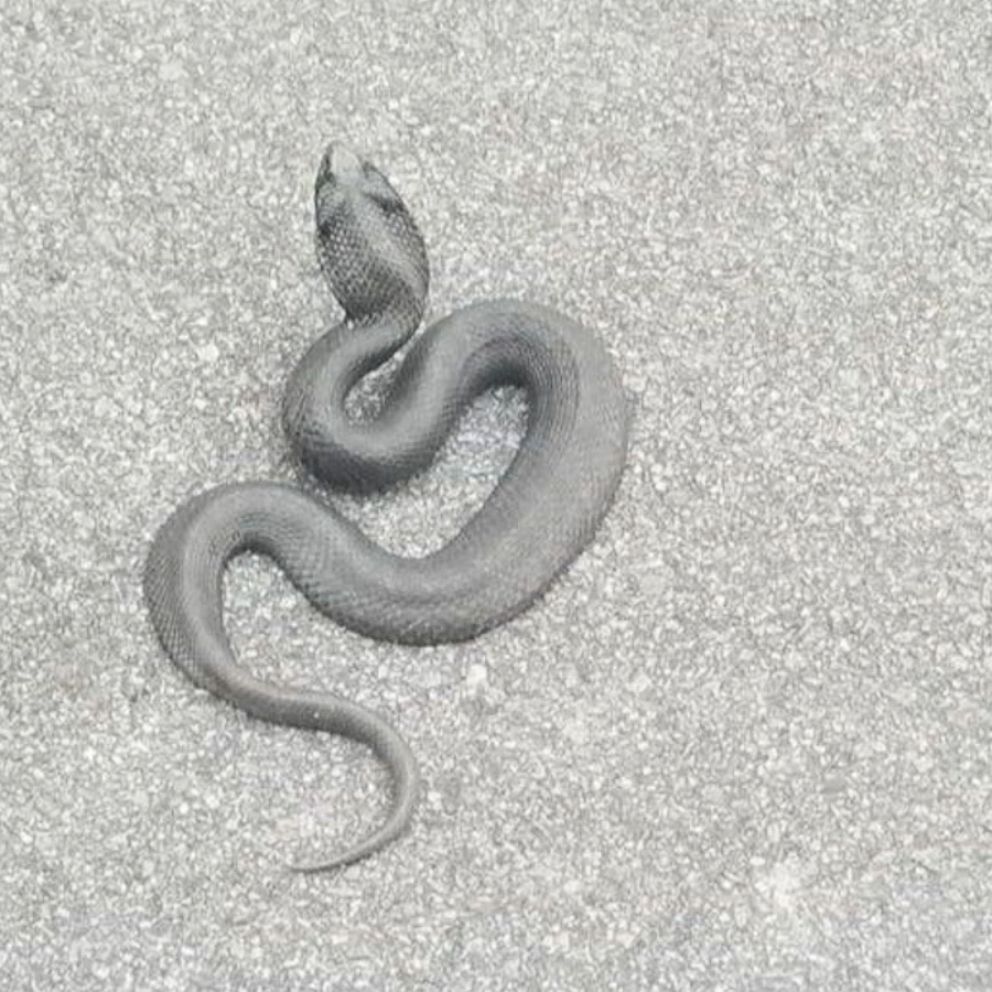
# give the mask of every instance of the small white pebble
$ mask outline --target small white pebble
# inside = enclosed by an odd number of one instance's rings
[[[216,362],[219,357],[219,350],[214,342],[209,342],[197,348],[197,354],[200,360],[207,364],[212,364]]]

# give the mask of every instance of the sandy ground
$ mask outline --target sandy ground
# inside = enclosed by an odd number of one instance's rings
[[[992,987],[992,830],[990,685],[992,580],[992,10],[985,1],[683,2],[413,3],[4,2],[0,14],[0,426],[0,967],[4,989],[221,990],[984,990]],[[245,666],[281,681],[330,686],[390,715],[422,761],[427,790],[411,833],[377,857],[335,875],[297,878],[284,862],[355,838],[384,813],[387,776],[360,746],[256,723],[195,689],[162,653],[147,622],[138,580],[149,537],[180,499],[220,480],[297,477],[277,422],[282,383],[305,347],[337,314],[312,255],[311,183],[323,145],[345,139],[390,174],[419,220],[433,260],[432,316],[492,295],[528,296],[598,328],[622,369],[634,410],[632,449],[620,496],[593,546],[527,615],[468,645],[415,649],[372,643],[317,616],[268,561],[240,560],[226,585],[231,634]],[[338,502],[384,545],[415,553],[442,543],[482,500],[519,439],[525,411],[515,395],[494,396],[475,406],[433,470],[394,495]]]

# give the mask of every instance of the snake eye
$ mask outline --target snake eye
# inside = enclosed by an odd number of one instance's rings
[[[405,209],[399,195],[386,178],[376,167],[367,162],[362,162],[361,194],[388,212],[398,208]]]
[[[377,191],[366,191],[364,195],[367,200],[373,203],[386,214],[406,213],[406,207],[396,195],[387,196]]]

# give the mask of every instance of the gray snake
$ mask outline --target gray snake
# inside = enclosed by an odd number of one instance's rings
[[[403,557],[384,550],[339,512],[292,486],[267,481],[225,484],[189,499],[166,520],[153,539],[144,574],[144,590],[152,621],[167,654],[195,683],[262,720],[342,735],[370,746],[391,771],[395,797],[386,821],[368,837],[330,858],[294,867],[308,871],[338,866],[363,858],[397,837],[410,822],[419,791],[419,769],[407,744],[386,719],[335,694],[267,683],[238,666],[223,625],[222,576],[229,559],[245,550],[270,555],[316,608],[343,626],[370,636],[399,643],[424,644],[468,639],[525,609],[590,540],[617,488],[627,448],[627,409],[620,378],[599,340],[582,326],[543,305],[498,299],[465,307],[438,321],[413,341],[375,419],[355,420],[344,407],[351,388],[414,336],[425,310],[429,269],[424,242],[405,204],[382,173],[346,149],[332,144],[322,158],[315,185],[316,239],[321,268],[346,316],[313,344],[292,373],[284,395],[283,423],[294,452],[310,472],[328,486],[367,490],[389,486],[427,467],[468,404],[484,390],[507,383],[524,389],[528,409],[525,435],[512,462],[482,506],[449,543],[423,558]]]

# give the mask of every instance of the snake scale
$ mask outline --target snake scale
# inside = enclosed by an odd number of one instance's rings
[[[368,491],[396,483],[427,467],[469,403],[486,389],[505,384],[523,388],[528,408],[525,434],[512,462],[480,509],[448,544],[421,558],[388,553],[335,509],[288,485],[263,481],[222,485],[187,500],[166,520],[153,539],[144,574],[144,591],[152,621],[165,650],[192,681],[263,721],[339,734],[370,746],[391,772],[395,796],[385,822],[367,837],[330,858],[293,866],[304,871],[337,867],[365,857],[397,837],[408,825],[420,791],[417,763],[402,736],[380,715],[334,694],[271,684],[239,667],[224,629],[222,575],[232,556],[251,550],[271,557],[315,607],[338,623],[375,638],[413,645],[469,639],[525,609],[589,541],[615,493],[626,458],[628,415],[620,378],[601,342],[589,330],[553,310],[530,303],[499,299],[468,306],[439,320],[413,340],[376,417],[359,421],[346,412],[345,401],[354,385],[414,337],[425,311],[429,269],[424,242],[406,206],[382,172],[341,145],[331,144],[323,155],[315,182],[316,244],[322,270],[346,316],[314,342],[290,376],[282,408],[284,428],[296,455],[311,473],[328,486]]]

